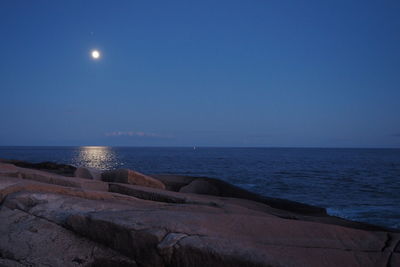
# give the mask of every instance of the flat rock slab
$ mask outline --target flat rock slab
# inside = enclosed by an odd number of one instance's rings
[[[32,216],[38,216],[59,225],[64,225],[70,230],[93,241],[104,245],[132,259],[141,266],[163,266],[167,263],[173,266],[233,266],[238,263],[250,266],[322,266],[383,266],[389,261],[390,251],[385,251],[388,239],[388,232],[371,232],[332,225],[284,219],[275,217],[259,216],[255,213],[244,214],[226,213],[220,207],[200,206],[181,204],[159,203],[134,199],[124,204],[99,201],[67,196],[23,192],[11,195],[4,202],[3,206],[10,210],[20,210]]]

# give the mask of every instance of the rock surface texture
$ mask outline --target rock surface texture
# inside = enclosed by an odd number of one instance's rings
[[[101,174],[101,179],[106,182],[114,182],[130,184],[139,185],[156,188],[165,189],[165,185],[161,182],[158,180],[154,178],[129,169],[118,169],[116,170],[106,171]]]
[[[398,231],[350,221],[327,215],[324,209],[285,200],[261,197],[216,179],[161,175],[148,176],[129,170],[118,170],[99,173],[93,170],[77,169],[59,165],[64,169],[45,171],[41,164],[39,170],[24,168],[33,165],[13,164],[9,161],[3,161],[0,166],[0,266],[300,266],[400,266],[400,235]],[[77,176],[72,178],[70,171]]]

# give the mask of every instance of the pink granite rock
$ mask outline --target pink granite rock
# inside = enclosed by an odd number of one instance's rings
[[[75,170],[74,175],[75,177],[89,179],[97,180],[101,181],[101,171],[93,168],[79,167]]]
[[[100,181],[91,180],[79,178],[73,178],[60,175],[39,170],[17,167],[13,165],[0,163],[0,175],[5,176],[11,177],[15,177],[23,179],[31,180],[44,183],[72,187],[83,188],[91,190],[106,191],[108,190],[108,185]]]
[[[180,188],[179,192],[188,193],[202,194],[218,196],[220,195],[218,188],[211,183],[203,179],[196,179],[187,185]]]
[[[122,183],[138,185],[162,189],[165,189],[165,185],[161,182],[151,177],[132,170],[126,169],[119,169],[115,170],[107,171],[103,172],[101,176],[103,181],[108,182]]]
[[[313,214],[300,206],[284,209],[247,199],[168,191],[163,189],[140,185],[98,182],[107,185],[109,192],[87,187],[85,183],[74,184],[76,177],[55,176],[51,173],[21,168],[8,164],[0,164],[0,266],[200,266],[367,266],[396,266],[400,263],[399,254],[400,234],[395,231],[347,221],[321,213]],[[128,181],[129,175],[117,176],[114,172],[112,181]],[[70,181],[75,187],[65,181]]]

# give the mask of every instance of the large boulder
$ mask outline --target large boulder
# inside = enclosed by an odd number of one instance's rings
[[[161,182],[151,177],[129,169],[118,169],[116,170],[112,170],[103,172],[101,176],[102,180],[106,182],[122,183],[138,185],[155,188],[164,189],[165,189],[165,185]]]
[[[245,199],[263,203],[275,208],[296,213],[312,215],[325,216],[327,211],[323,208],[288,200],[277,198],[265,197],[241,188],[218,179],[205,177],[195,177],[161,174],[151,176],[165,183],[168,189],[177,192],[192,193],[233,198]]]
[[[76,177],[87,179],[100,180],[101,180],[101,171],[97,169],[93,168],[81,167],[79,167],[75,170],[74,175]]]
[[[162,174],[153,174],[150,176],[160,181],[164,184],[165,184],[167,190],[178,192],[182,187],[187,185],[195,179],[196,179],[196,177],[184,176],[180,175]]]

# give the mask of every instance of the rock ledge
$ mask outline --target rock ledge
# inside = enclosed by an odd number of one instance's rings
[[[33,164],[18,161],[0,160],[0,266],[225,266],[400,266],[400,235],[398,231],[371,225],[349,221],[327,215],[324,209],[286,200],[262,197],[216,179],[165,175],[146,175],[127,169],[106,172],[51,163]]]

